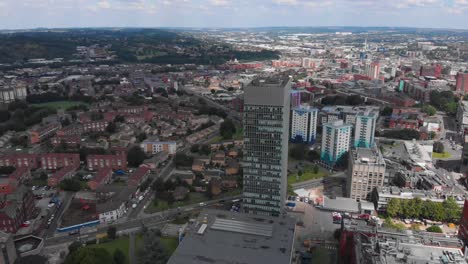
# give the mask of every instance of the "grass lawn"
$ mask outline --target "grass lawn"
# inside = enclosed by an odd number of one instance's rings
[[[208,142],[209,144],[216,143],[217,143],[223,140],[223,137],[221,136],[217,136],[215,137]]]
[[[121,250],[125,253],[126,257],[126,263],[129,263],[129,238],[127,237],[122,237],[117,239],[110,242],[102,243],[103,244],[90,245],[87,247],[96,248],[102,248],[106,250],[112,255],[116,249],[120,249]]]
[[[63,109],[67,110],[69,108],[74,107],[72,106],[84,105],[88,106],[88,104],[80,101],[58,101],[54,102],[50,102],[44,103],[32,104],[33,106],[46,107],[57,109]]]
[[[297,177],[297,173],[288,175],[288,181],[287,179],[288,184],[292,184],[302,182],[309,180],[317,179],[322,178],[328,176],[328,173],[324,171],[319,170],[318,173],[313,173],[312,169],[307,167],[303,170],[303,174],[299,177],[299,180]]]
[[[448,152],[439,153],[433,152],[432,155],[433,158],[442,159],[446,158],[450,158],[451,156],[452,155]]]
[[[173,253],[176,249],[178,245],[178,238],[174,237],[161,237],[161,243],[165,246],[168,251],[169,255],[172,255]]]

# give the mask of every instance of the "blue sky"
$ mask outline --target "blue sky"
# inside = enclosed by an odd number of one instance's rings
[[[0,0],[0,29],[12,29],[46,27],[187,27],[251,27],[274,26],[394,26],[468,29],[468,0]]]

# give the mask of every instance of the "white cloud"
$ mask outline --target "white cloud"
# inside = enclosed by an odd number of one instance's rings
[[[298,1],[296,0],[274,0],[274,3],[281,5],[297,5],[298,3]]]
[[[97,7],[103,9],[107,9],[111,8],[111,6],[110,2],[106,1],[101,1],[97,3]]]
[[[230,4],[231,3],[227,0],[210,0],[211,5],[216,6],[226,6]]]

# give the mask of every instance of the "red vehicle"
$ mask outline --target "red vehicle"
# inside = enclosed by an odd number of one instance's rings
[[[358,216],[358,220],[359,219],[369,220],[370,219],[370,215],[368,214],[361,214]]]
[[[21,227],[29,227],[31,223],[30,221],[26,221],[19,226]]]

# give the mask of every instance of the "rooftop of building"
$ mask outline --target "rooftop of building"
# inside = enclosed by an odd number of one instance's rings
[[[200,214],[197,220],[190,224],[187,229],[187,234],[170,259],[168,264],[191,263],[197,264],[216,263],[267,263],[271,264],[280,263],[290,263],[294,241],[295,225],[295,219],[285,216],[273,217],[245,214],[219,210],[205,209]]]
[[[15,247],[20,254],[37,249],[39,247],[40,247],[43,242],[42,238],[31,235],[24,237],[14,240]]]
[[[375,147],[371,148],[360,148],[352,149],[351,153],[351,157],[353,157],[353,163],[356,164],[379,164],[384,165],[386,164],[381,153],[379,149]]]
[[[356,232],[354,237],[354,241],[356,248],[357,258],[364,263],[384,263],[388,264],[407,263],[419,264],[460,263],[466,263],[462,249],[463,245],[459,239],[416,234],[409,232],[405,234],[379,233],[378,237],[364,233]]]
[[[334,199],[332,199],[326,196],[323,196],[323,208],[327,210],[334,211],[345,212],[354,213],[358,213],[359,211],[359,202],[358,202],[351,198],[341,197],[337,197]]]
[[[327,126],[335,128],[351,128],[352,126],[351,124],[347,124],[342,120],[335,120],[335,121],[323,124],[323,126]]]

